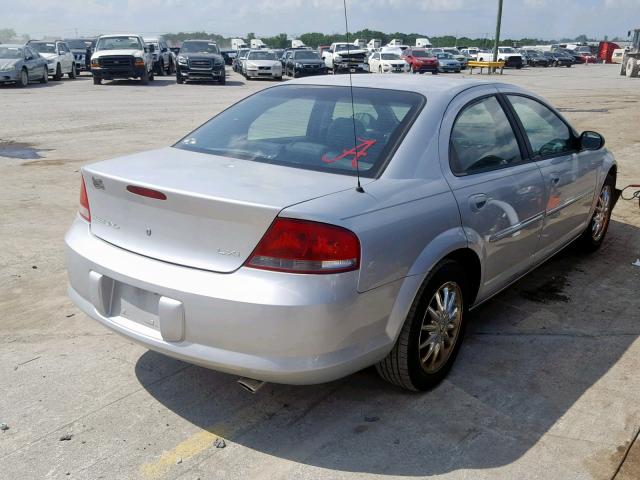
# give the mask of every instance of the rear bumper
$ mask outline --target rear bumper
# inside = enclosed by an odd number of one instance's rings
[[[272,382],[294,384],[313,384],[334,380],[371,365],[383,358],[392,347],[394,340],[385,331],[402,280],[365,293],[356,293],[358,272],[333,275],[293,275],[243,268],[231,274],[221,274],[169,264],[129,252],[105,242],[92,235],[88,224],[78,217],[65,237],[70,297],[86,314],[115,331],[151,349],[188,362],[228,373]],[[135,316],[136,308],[123,309],[120,293],[126,290],[146,299],[139,319]]]

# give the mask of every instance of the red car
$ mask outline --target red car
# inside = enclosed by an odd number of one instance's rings
[[[430,72],[437,75],[438,71],[439,63],[436,57],[431,54],[428,50],[420,48],[408,48],[403,53],[402,57],[410,66],[411,73],[419,73]]]
[[[580,52],[579,51],[580,60],[581,58],[581,63],[597,63],[597,58],[593,55],[588,53]]]

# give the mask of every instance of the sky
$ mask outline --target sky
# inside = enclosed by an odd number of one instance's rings
[[[292,38],[301,33],[309,32],[338,33],[344,31],[343,0],[68,0],[0,0],[0,28],[12,28],[20,34],[28,34],[35,38],[50,36],[94,35],[100,33],[115,33],[134,32],[148,35],[182,31],[207,31],[229,37],[255,32],[258,37],[286,33]],[[625,36],[629,29],[640,26],[640,0],[504,0],[502,38],[517,38],[532,37],[546,39],[576,36],[583,33],[595,38]],[[448,34],[460,36],[493,38],[494,34],[498,0],[347,0],[350,31],[356,31],[363,28],[388,32],[422,33],[432,36]]]

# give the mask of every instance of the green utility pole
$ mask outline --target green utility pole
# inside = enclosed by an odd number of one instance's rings
[[[500,36],[501,24],[503,4],[503,0],[498,0],[498,8],[497,21],[495,39],[493,53],[493,61],[496,62],[498,55],[498,48],[500,40]]]

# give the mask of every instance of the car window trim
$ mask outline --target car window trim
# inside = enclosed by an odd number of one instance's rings
[[[581,151],[577,144],[578,137],[577,133],[571,125],[551,106],[545,102],[533,96],[518,92],[502,92],[499,94],[504,96],[504,100],[508,107],[512,112],[514,119],[517,123],[525,142],[529,157],[533,161],[541,161],[553,158],[570,155]],[[536,102],[549,109],[569,130],[574,146],[572,149],[561,152],[552,153],[547,155],[535,154],[531,146],[526,130],[508,96],[520,96]]]
[[[449,133],[449,144],[448,159],[449,169],[454,176],[460,178],[502,170],[523,165],[532,162],[532,160],[528,153],[526,144],[523,144],[523,139],[517,125],[514,123],[515,119],[511,117],[500,98],[501,93],[496,92],[486,94],[476,97],[464,105],[457,113]],[[451,140],[453,131],[462,113],[469,107],[493,96],[498,102],[506,116],[517,142],[521,157],[521,161],[503,166],[487,168],[474,171],[475,172],[455,173],[451,165],[452,142]]]

